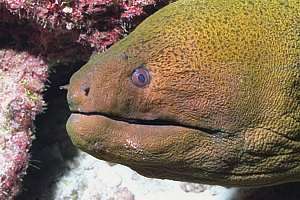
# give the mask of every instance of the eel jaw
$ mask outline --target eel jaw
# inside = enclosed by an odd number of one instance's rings
[[[175,122],[160,119],[148,120],[141,119],[120,117],[99,112],[85,112],[73,111],[67,122],[67,131],[73,143],[81,149],[96,157],[112,162],[119,162],[110,159],[106,159],[101,156],[105,154],[98,152],[103,150],[108,151],[114,154],[116,150],[124,149],[131,151],[136,151],[151,152],[162,151],[169,152],[169,147],[177,144],[179,140],[190,134],[195,135],[200,138],[203,137],[210,139],[214,137],[223,137],[224,133],[213,130],[186,125]],[[94,148],[95,144],[102,146],[101,150]],[[122,158],[121,163],[126,158]],[[117,145],[117,148],[112,147]],[[98,154],[101,154],[100,158]]]
[[[105,113],[93,112],[86,113],[78,112],[74,112],[69,118],[67,124],[67,131],[73,143],[79,148],[100,159],[112,162],[122,163],[143,162],[145,159],[145,155],[150,160],[160,154],[177,154],[178,149],[193,148],[202,144],[196,141],[202,139],[213,142],[212,139],[218,137],[223,134],[213,130],[203,129],[162,120],[151,120],[131,119],[109,115]],[[194,142],[189,143],[188,141],[188,137],[195,137]],[[186,142],[190,145],[180,144]],[[159,160],[161,158],[155,158]]]
[[[254,171],[236,171],[239,166],[237,160],[241,154],[242,139],[235,136],[226,136],[222,133],[217,133],[220,135],[212,135],[198,129],[180,126],[163,124],[154,120],[156,124],[150,124],[149,121],[105,116],[99,113],[73,113],[68,120],[67,125],[67,130],[73,143],[82,150],[99,159],[111,162],[118,163],[128,166],[144,176],[156,178],[163,178],[181,181],[185,181],[228,186],[263,186],[288,182],[285,176],[295,173],[298,169],[292,170],[285,172],[262,172],[258,173]]]
[[[205,135],[209,135],[206,133],[196,129],[181,126],[169,125],[163,123],[155,120],[145,120],[129,119],[114,117],[109,117],[105,115],[97,113],[73,113],[68,120],[67,125],[67,131],[70,136],[73,143],[81,149],[101,159],[113,162],[123,162],[126,160],[134,160],[139,161],[143,159],[137,157],[133,158],[133,154],[140,152],[151,154],[155,153],[157,151],[169,151],[168,148],[172,145],[176,144],[178,137],[184,133],[190,132]],[[108,157],[104,156],[108,153]]]
[[[170,168],[177,166],[182,167],[183,160],[185,159],[185,155],[178,155],[180,151],[188,153],[191,148],[195,148],[196,144],[201,145],[196,138],[207,142],[211,141],[210,147],[214,144],[211,139],[211,134],[195,128],[177,125],[155,120],[149,120],[127,119],[108,116],[103,116],[106,114],[94,113],[73,113],[68,120],[67,125],[67,131],[73,143],[82,150],[99,159],[111,162],[123,164],[129,166],[139,172],[149,177],[176,179],[176,174],[170,176],[165,174],[160,174],[159,170],[160,166]],[[188,142],[194,140],[192,138],[196,139],[192,142]]]

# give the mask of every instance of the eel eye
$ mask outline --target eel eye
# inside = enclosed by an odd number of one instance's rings
[[[138,87],[144,87],[150,83],[150,75],[148,70],[142,67],[137,67],[139,68],[136,68],[133,72],[131,76],[131,79],[134,85],[136,85]]]

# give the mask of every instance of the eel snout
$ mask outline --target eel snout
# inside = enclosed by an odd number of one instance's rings
[[[83,80],[75,80],[71,81],[71,83],[68,89],[68,96],[67,94],[68,103],[69,107],[72,112],[80,112],[81,109],[79,108],[83,105],[88,104],[89,99],[89,95],[91,87],[91,85],[89,81],[89,77],[87,77]],[[74,78],[72,79],[78,79],[74,76],[73,75]]]

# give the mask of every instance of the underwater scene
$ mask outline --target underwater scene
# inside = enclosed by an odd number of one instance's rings
[[[300,0],[74,0],[0,0],[0,200],[235,200],[300,200]]]

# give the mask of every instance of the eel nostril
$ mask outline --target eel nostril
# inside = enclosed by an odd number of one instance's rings
[[[90,90],[89,84],[88,86],[86,83],[85,83],[81,85],[81,89],[86,97],[87,95],[88,97]]]
[[[89,86],[88,88],[85,88],[84,91],[85,96],[88,96],[90,90]]]

